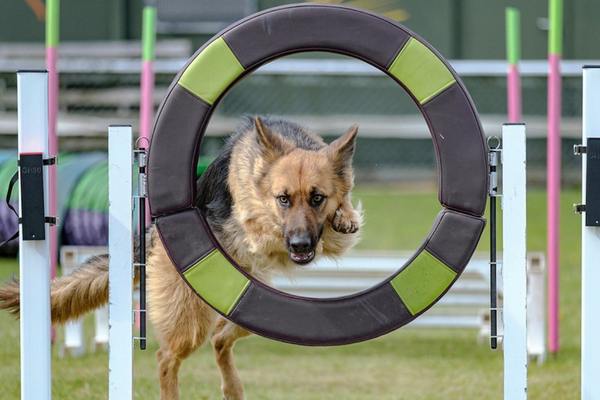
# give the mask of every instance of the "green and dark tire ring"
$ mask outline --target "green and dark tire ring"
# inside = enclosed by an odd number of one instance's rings
[[[486,206],[488,181],[487,148],[475,108],[463,84],[445,60],[426,42],[395,22],[365,11],[341,6],[304,4],[278,7],[251,16],[223,30],[196,52],[175,79],[159,111],[149,154],[149,197],[152,214],[170,258],[182,277],[200,297],[222,315],[250,331],[276,340],[305,345],[336,345],[356,342],[373,338],[405,325],[437,302],[458,278],[472,255],[485,225],[483,214]],[[439,198],[442,209],[430,233],[410,260],[388,279],[375,287],[353,295],[328,299],[303,298],[278,291],[253,279],[224,251],[212,234],[205,219],[194,205],[195,191],[195,170],[202,137],[214,108],[233,84],[263,64],[282,56],[305,51],[326,51],[358,58],[383,71],[407,91],[421,111],[430,129],[438,162]]]

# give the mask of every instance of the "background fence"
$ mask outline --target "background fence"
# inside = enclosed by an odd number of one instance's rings
[[[301,123],[330,139],[342,133],[354,122],[360,125],[359,143],[355,161],[358,182],[435,182],[435,158],[425,122],[408,96],[394,82],[379,71],[361,62],[327,54],[312,53],[287,57],[265,67],[241,81],[222,99],[208,128],[208,137],[203,147],[203,155],[210,159],[217,153],[225,137],[233,131],[243,115],[261,114],[282,116]],[[106,126],[111,123],[137,123],[139,110],[139,64],[136,44],[112,42],[89,44],[73,43],[62,46],[62,55],[59,133],[61,137],[61,150],[75,151],[104,149]],[[530,183],[543,185],[545,178],[546,152],[546,86],[545,63],[541,61],[525,61],[523,65],[523,119],[528,125],[528,162]],[[506,96],[505,63],[500,61],[458,61],[454,64],[469,90],[480,113],[486,135],[498,135],[506,114]],[[22,68],[43,65],[43,48],[4,45],[0,51],[0,148],[10,148],[16,146],[16,83],[13,71],[18,63]],[[581,81],[578,70],[583,62],[569,61],[564,63],[563,94],[563,182],[567,185],[575,185],[580,175],[579,160],[571,155],[571,146],[579,140],[581,104]],[[188,41],[159,42],[157,49],[155,106],[159,104],[175,74],[193,49]]]

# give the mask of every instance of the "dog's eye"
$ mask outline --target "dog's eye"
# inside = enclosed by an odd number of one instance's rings
[[[289,197],[285,195],[280,195],[282,196],[278,196],[277,199],[280,205],[286,207],[287,207],[290,205],[290,201]]]
[[[325,197],[325,196],[318,194],[316,194],[311,197],[311,204],[314,206],[319,206],[324,201]]]

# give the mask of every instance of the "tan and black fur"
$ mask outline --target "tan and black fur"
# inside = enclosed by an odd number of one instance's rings
[[[318,136],[295,124],[284,120],[255,118],[245,120],[236,134],[231,137],[221,153],[199,180],[197,205],[202,210],[219,242],[236,261],[258,279],[268,282],[274,272],[292,273],[295,266],[309,263],[317,256],[338,257],[355,244],[362,221],[361,213],[353,208],[350,197],[353,184],[352,156],[354,152],[357,127],[352,127],[341,137],[328,145]],[[221,374],[223,397],[228,400],[244,399],[242,383],[234,364],[232,350],[235,341],[250,334],[242,328],[222,318],[198,297],[183,280],[172,264],[155,230],[151,227],[147,271],[149,317],[160,345],[157,353],[161,400],[178,399],[178,371],[182,361],[210,338]],[[104,304],[108,301],[108,257],[104,255],[90,259],[71,275],[59,278],[52,283],[51,296],[52,321],[62,324]],[[0,307],[19,315],[19,288],[17,280],[0,287]]]

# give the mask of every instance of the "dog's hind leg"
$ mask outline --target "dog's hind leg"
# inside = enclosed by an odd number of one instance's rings
[[[154,324],[160,347],[157,353],[161,400],[178,400],[178,372],[182,361],[190,355],[205,342],[213,328],[216,315],[209,307],[193,295],[186,304],[179,303],[169,314],[162,314],[163,320],[158,322],[155,314]],[[186,285],[185,290],[191,290]]]
[[[164,248],[158,241],[152,248],[148,263],[148,286],[149,316],[155,329],[156,335],[161,347],[157,353],[161,400],[178,400],[178,371],[182,361],[186,358],[205,342],[215,326],[216,314],[207,304],[203,302],[181,278],[167,256]]]
[[[240,338],[250,335],[250,332],[222,318],[218,320],[216,328],[212,338],[212,343],[217,363],[221,374],[222,382],[222,392],[225,400],[244,400],[243,386],[237,370],[234,363],[233,354],[233,347],[236,341]]]

